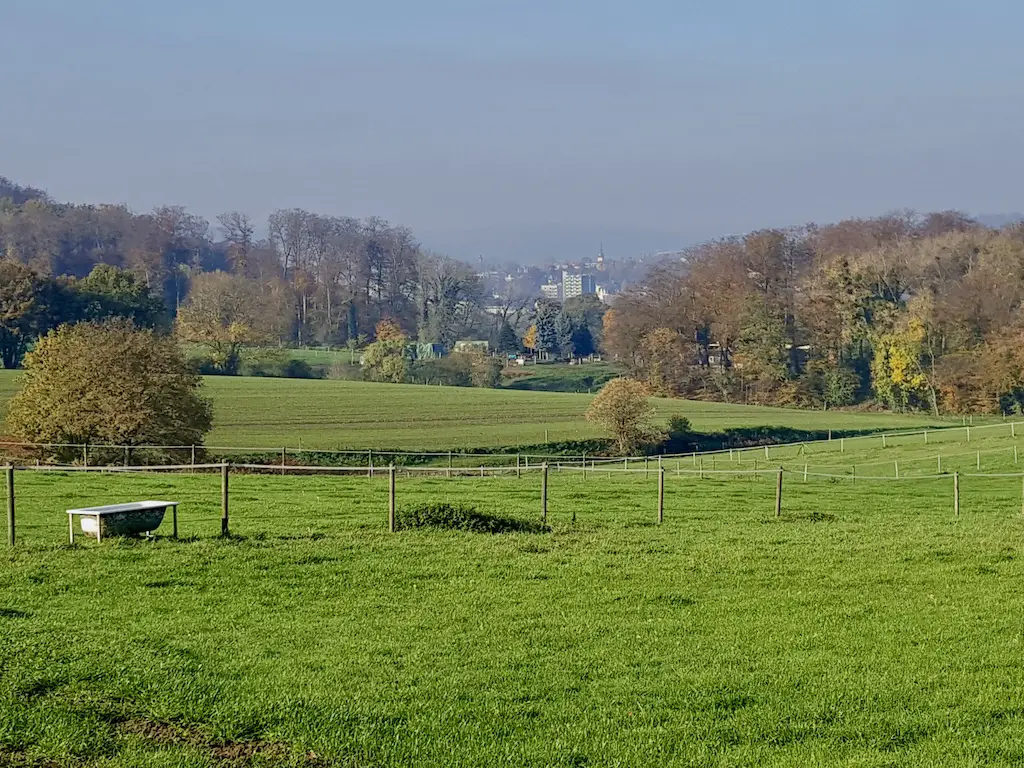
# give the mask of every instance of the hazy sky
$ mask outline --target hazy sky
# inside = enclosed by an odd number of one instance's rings
[[[126,202],[139,211],[176,202],[211,218],[225,209],[242,208],[261,220],[275,208],[296,206],[327,213],[380,216],[410,226],[430,246],[500,255],[516,250],[594,249],[602,238],[613,253],[676,247],[697,239],[759,227],[878,213],[897,207],[998,212],[1024,209],[1024,4],[1018,0],[516,0],[289,0],[0,0],[0,44],[5,66],[0,85],[0,175],[47,189],[57,198],[86,202]]]

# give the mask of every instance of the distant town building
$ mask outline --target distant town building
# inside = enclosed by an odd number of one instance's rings
[[[561,298],[561,292],[562,286],[556,283],[548,283],[540,287],[542,296],[546,299],[557,301]]]
[[[582,294],[582,286],[581,275],[563,271],[562,278],[562,294],[564,299],[568,299]]]
[[[563,299],[567,299],[584,295],[596,293],[596,283],[592,275],[575,273],[563,272],[562,283],[562,293]]]

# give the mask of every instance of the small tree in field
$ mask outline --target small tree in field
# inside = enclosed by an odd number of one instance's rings
[[[364,355],[364,373],[367,378],[373,381],[396,383],[402,383],[407,380],[409,367],[407,354],[408,338],[396,322],[389,319],[383,319],[376,326],[376,340],[366,348]]]
[[[635,450],[653,435],[654,429],[650,423],[653,407],[649,400],[649,389],[641,382],[627,378],[618,378],[607,383],[593,400],[586,414],[587,419],[604,427],[613,439],[619,452],[625,454]]]
[[[12,435],[30,442],[88,444],[104,443],[129,446],[144,445],[199,445],[212,424],[211,403],[199,396],[200,378],[189,373],[180,349],[172,338],[147,329],[139,329],[125,319],[63,326],[41,339],[25,359],[24,386],[11,400],[6,426]],[[76,451],[62,454],[65,459],[77,455]]]

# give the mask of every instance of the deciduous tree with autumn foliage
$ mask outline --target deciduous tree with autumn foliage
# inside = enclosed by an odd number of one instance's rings
[[[646,280],[625,290],[604,318],[603,350],[655,390],[689,397],[832,408],[867,400],[896,410],[921,409],[937,414],[973,411],[1021,411],[1024,389],[1015,345],[1024,330],[1024,225],[1013,225],[994,231],[955,211],[925,216],[900,212],[877,218],[845,221],[835,225],[764,231],[705,244],[688,250],[681,261],[656,268]]]

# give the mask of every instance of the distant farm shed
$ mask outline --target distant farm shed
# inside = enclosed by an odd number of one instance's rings
[[[485,353],[489,353],[489,341],[485,340],[464,340],[455,342],[454,351],[458,352],[481,351]]]

